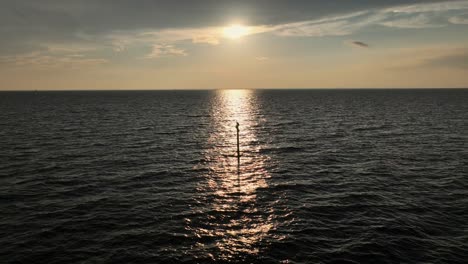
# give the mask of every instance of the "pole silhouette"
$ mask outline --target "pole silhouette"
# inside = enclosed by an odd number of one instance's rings
[[[239,195],[240,193],[240,145],[239,134],[240,130],[239,128],[239,124],[236,120],[237,139],[237,169],[238,179]]]
[[[239,128],[239,124],[236,120],[237,139],[237,154],[238,162],[238,166],[240,166],[240,150],[239,135],[240,130]]]

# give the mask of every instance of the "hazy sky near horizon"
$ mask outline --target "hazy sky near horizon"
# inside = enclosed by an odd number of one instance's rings
[[[0,90],[63,89],[171,89],[226,88],[339,88],[468,87],[468,1],[411,1],[389,0],[324,1],[306,0],[179,0],[78,0],[74,1],[52,0],[0,0]],[[229,34],[229,25],[241,25],[240,37],[234,39]]]

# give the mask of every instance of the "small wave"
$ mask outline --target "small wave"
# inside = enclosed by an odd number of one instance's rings
[[[187,117],[192,118],[209,118],[210,116],[211,115],[206,115],[200,114],[202,115],[187,115]]]
[[[276,147],[270,148],[264,148],[259,150],[259,153],[263,154],[272,153],[289,153],[305,151],[305,149],[300,147],[296,147],[290,146],[288,147],[280,147],[274,148]]]
[[[134,130],[139,131],[145,131],[150,130],[153,128],[149,126],[145,126],[147,127],[140,127],[134,128]]]
[[[388,128],[388,125],[379,125],[375,126],[359,126],[352,129],[352,131],[371,131],[380,130]]]

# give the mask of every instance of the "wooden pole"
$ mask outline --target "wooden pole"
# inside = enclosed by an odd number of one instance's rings
[[[238,160],[237,167],[238,181],[239,195],[240,193],[240,153],[239,132],[240,132],[239,128],[239,124],[236,120],[237,139],[237,162]]]
[[[237,154],[238,162],[238,166],[240,166],[240,150],[239,135],[240,130],[239,129],[239,124],[236,120],[237,139]]]

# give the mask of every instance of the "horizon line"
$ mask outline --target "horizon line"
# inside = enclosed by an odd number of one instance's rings
[[[20,89],[16,90],[12,89],[0,89],[0,92],[66,92],[101,91],[205,91],[228,90],[441,90],[468,89],[468,87],[381,87],[378,88],[374,87],[371,88],[367,87],[350,87],[346,88],[342,87],[338,87],[334,88],[182,88],[142,89],[133,89],[129,88],[119,89],[112,88],[94,89]]]

